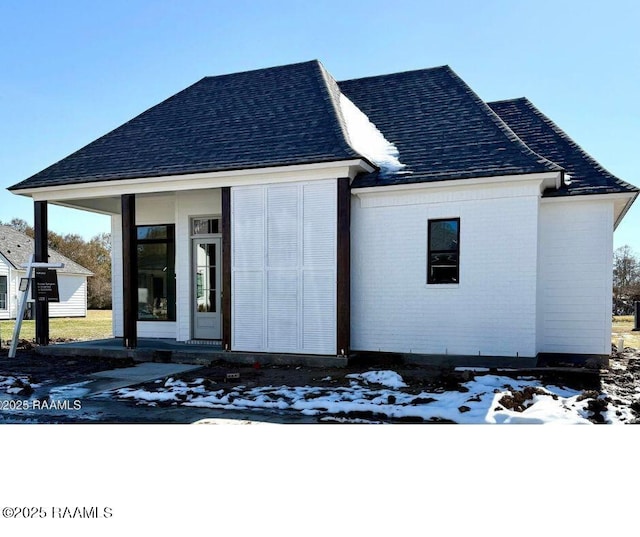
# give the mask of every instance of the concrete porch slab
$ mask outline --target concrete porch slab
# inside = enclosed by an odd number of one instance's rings
[[[257,363],[264,365],[300,365],[312,367],[346,367],[348,362],[348,356],[305,355],[301,354],[267,353],[259,353],[236,351],[226,351],[219,345],[187,343],[169,339],[139,338],[137,349],[124,349],[122,339],[111,338],[109,339],[51,344],[47,346],[34,347],[36,353],[47,356],[78,357],[94,357],[132,359],[137,362],[149,362],[208,365],[218,360],[234,363],[251,365]]]

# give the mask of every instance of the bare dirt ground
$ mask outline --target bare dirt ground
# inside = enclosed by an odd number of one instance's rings
[[[407,386],[403,391],[414,394],[425,392],[440,393],[450,390],[464,390],[461,384],[482,373],[466,370],[455,370],[436,367],[414,366],[395,363],[357,363],[345,368],[316,368],[289,366],[246,366],[217,361],[210,365],[176,377],[188,382],[197,378],[204,379],[205,384],[227,387],[231,390],[240,383],[248,388],[268,386],[327,386],[328,378],[332,387],[349,386],[350,380],[347,375],[355,373],[362,373],[372,369],[390,369],[401,375]],[[634,417],[631,423],[640,423],[640,349],[626,348],[623,353],[613,352],[608,369],[595,370],[576,368],[538,368],[514,371],[498,370],[489,371],[516,378],[524,376],[539,378],[543,383],[556,385],[583,391],[585,399],[590,399],[589,408],[593,413],[591,420],[595,423],[603,423],[603,413],[611,402],[617,407],[629,407]],[[23,348],[15,359],[8,359],[6,349],[0,351],[0,376],[16,378],[16,389],[24,384],[25,388],[19,396],[29,396],[29,385],[59,385],[82,381],[90,373],[134,365],[132,360],[110,359],[47,357],[35,354],[31,349]],[[524,402],[515,397],[513,401],[500,401],[505,407],[515,409]],[[534,396],[534,392],[518,394],[520,398],[530,399]],[[154,383],[148,383],[142,387],[154,388]]]

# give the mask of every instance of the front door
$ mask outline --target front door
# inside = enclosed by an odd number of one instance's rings
[[[199,238],[193,240],[193,268],[194,274],[193,305],[194,325],[193,334],[194,339],[210,339],[214,340],[221,339],[221,299],[220,295],[221,289],[221,238]]]

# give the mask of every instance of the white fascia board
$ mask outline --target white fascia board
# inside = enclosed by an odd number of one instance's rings
[[[568,196],[563,196],[546,198],[542,198],[541,202],[547,204],[554,203],[571,202],[575,203],[580,202],[601,201],[614,202],[614,231],[626,214],[640,193],[628,193],[591,194],[587,194]]]
[[[19,268],[17,267],[10,262],[8,258],[4,257],[6,256],[0,252],[0,261],[4,261],[9,268],[11,271],[11,269],[15,270]]]
[[[448,180],[403,184],[371,187],[355,188],[352,189],[352,194],[357,196],[370,194],[403,191],[430,189],[439,189],[462,188],[473,186],[493,185],[505,183],[539,181],[540,185],[541,191],[551,186],[556,187],[560,187],[561,177],[561,172],[552,172],[548,173],[496,176],[465,179]]]
[[[375,171],[373,167],[363,159],[353,159],[340,161],[299,165],[202,173],[174,175],[148,178],[118,179],[77,184],[16,190],[13,193],[30,197],[35,201],[59,201],[76,199],[119,196],[125,194],[137,194],[208,189],[232,186],[291,182],[305,180],[335,179],[341,177],[354,178],[358,173]]]

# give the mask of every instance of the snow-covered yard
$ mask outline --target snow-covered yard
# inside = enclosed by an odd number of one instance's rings
[[[606,391],[581,391],[544,383],[532,377],[515,378],[476,370],[469,375],[474,377],[460,384],[457,389],[442,389],[412,393],[400,375],[392,370],[373,370],[368,372],[345,375],[350,385],[335,385],[336,379],[329,377],[322,378],[318,386],[231,386],[225,383],[213,383],[202,377],[187,381],[171,378],[146,387],[120,389],[112,394],[116,398],[134,401],[139,404],[153,406],[178,405],[216,409],[242,410],[253,409],[295,412],[318,417],[319,421],[356,423],[405,422],[450,422],[468,424],[542,423],[565,424],[589,424],[595,421],[614,424],[629,423],[636,419],[627,401],[610,397]]]
[[[34,392],[32,390],[40,385],[31,382],[28,376],[19,375],[17,376],[12,376],[0,375],[0,393],[5,393],[11,395],[29,395]]]

